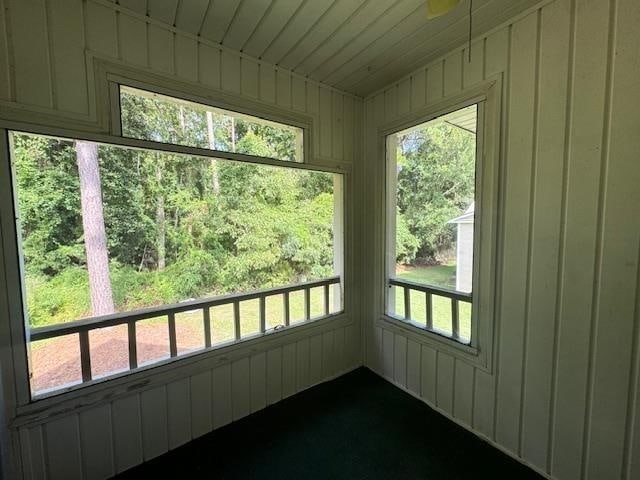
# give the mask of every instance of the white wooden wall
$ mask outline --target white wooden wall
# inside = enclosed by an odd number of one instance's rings
[[[559,480],[640,479],[640,324],[640,251],[640,1],[560,0],[550,2],[473,42],[471,64],[460,49],[365,99],[366,139],[362,205],[376,205],[360,223],[362,238],[374,238],[361,253],[365,295],[364,310],[367,320],[367,364],[383,376],[541,472]],[[438,344],[378,321],[383,269],[384,238],[377,213],[384,211],[378,191],[383,186],[383,158],[375,149],[378,126],[500,72],[504,73],[502,185],[498,250],[498,278],[493,371],[489,373],[464,362]]]
[[[151,459],[213,430],[264,408],[313,385],[337,376],[360,364],[356,355],[359,332],[353,324],[319,332],[297,341],[242,357],[220,366],[209,368],[203,366],[199,372],[107,402],[100,403],[48,421],[34,423],[19,430],[25,479],[104,479]]]
[[[92,96],[91,73],[87,71],[86,51],[180,80],[310,115],[314,120],[314,152],[318,163],[353,162],[357,120],[362,104],[361,99],[228,49],[198,37],[184,33],[106,0],[0,0],[0,106],[20,110],[51,113],[58,116],[90,122],[95,100]]]
[[[96,104],[91,65],[87,60],[88,53],[188,84],[204,87],[313,117],[313,162],[323,165],[340,166],[349,172],[361,145],[362,99],[307,80],[288,71],[179,31],[105,0],[0,0],[0,118],[90,130],[96,130]],[[295,340],[273,342],[273,338],[227,356],[210,357],[188,375],[164,382],[151,379],[153,385],[129,394],[117,393],[115,399],[95,401],[90,405],[44,420],[33,420],[15,430],[13,445],[26,479],[99,479],[115,474],[304,389],[360,365],[357,288],[347,292],[348,317],[320,324],[300,334],[286,336]],[[352,190],[347,195],[347,215],[351,215]],[[346,245],[353,244],[353,232],[347,227]],[[352,258],[347,256],[346,273],[352,275]]]

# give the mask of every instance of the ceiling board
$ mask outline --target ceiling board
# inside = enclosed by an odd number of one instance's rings
[[[469,0],[462,0],[459,6],[447,15],[431,20],[426,19],[425,0],[119,0],[120,7],[132,10],[182,30],[289,69],[315,80],[364,96],[402,77],[422,65],[463,44],[467,36]],[[523,11],[537,4],[541,0],[474,0],[474,36],[478,36]]]
[[[149,16],[159,21],[170,25],[174,25],[179,0],[148,0],[148,4],[147,7]]]
[[[316,24],[303,38],[299,43],[291,47],[287,53],[278,63],[288,68],[294,68],[315,52],[321,45],[333,36],[339,29],[344,27],[348,28],[352,15],[356,12],[371,0],[338,0],[330,7]]]
[[[289,20],[285,26],[268,46],[264,50],[259,56],[272,63],[277,63],[306,33],[312,29],[334,2],[334,0],[306,0],[303,4]]]
[[[200,35],[217,43],[221,43],[230,25],[237,10],[241,0],[211,0],[212,4],[209,6],[200,31]],[[182,0],[183,2],[190,0]]]
[[[272,4],[274,0],[257,0],[245,1],[239,7],[237,12],[222,42],[224,45],[237,50],[241,49],[254,31],[256,27],[267,11]]]
[[[274,0],[274,2],[261,19],[241,50],[244,52],[257,58],[263,51],[266,45],[270,44],[284,27],[289,19],[301,6],[303,0]]]

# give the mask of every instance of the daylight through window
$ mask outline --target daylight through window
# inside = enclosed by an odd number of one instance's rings
[[[471,342],[471,305],[474,275],[474,231],[476,215],[476,190],[475,185],[478,113],[479,105],[472,105],[391,135],[387,136],[387,153],[389,190],[388,207],[388,252],[387,267],[389,278],[387,313],[464,343]]]
[[[10,132],[17,212],[23,262],[23,279],[32,394],[38,395],[243,338],[342,311],[342,293],[340,289],[342,176],[334,173],[165,152],[15,132]],[[235,148],[260,153],[271,152],[282,140],[274,130],[254,131],[243,125]],[[168,135],[174,130],[173,115],[160,110],[154,120],[146,118],[145,123]]]

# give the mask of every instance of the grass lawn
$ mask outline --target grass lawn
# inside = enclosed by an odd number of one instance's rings
[[[202,339],[202,347],[204,344],[203,309],[197,309],[176,314],[176,337],[178,348],[184,345],[193,345],[194,334]],[[213,345],[235,339],[233,303],[210,308],[211,333]],[[246,337],[258,333],[260,329],[259,318],[259,299],[255,299],[240,302],[240,323],[241,337]],[[265,304],[266,314],[265,318],[267,330],[279,325],[284,325],[284,303],[282,294],[267,296]],[[304,322],[305,311],[304,300],[304,290],[290,293],[290,325]],[[310,289],[311,319],[324,316],[324,286]],[[138,325],[149,324],[167,324],[168,320],[167,316],[160,316],[138,321]],[[339,285],[334,285],[329,290],[329,301],[330,313],[335,313],[339,310],[334,308],[334,295],[339,294]],[[55,338],[31,343],[31,348],[36,349],[50,342],[56,342]],[[144,341],[144,337],[137,340]]]
[[[397,272],[397,278],[448,288],[455,288],[455,265],[440,265],[428,267],[405,267]],[[432,295],[433,315],[433,327],[443,332],[450,335],[452,331],[451,320],[451,302],[449,298]],[[411,319],[416,322],[426,326],[426,294],[416,291],[410,291]],[[466,302],[459,302],[459,313],[460,335],[464,340],[469,340],[471,333],[471,304]],[[392,287],[392,294],[395,298],[395,314],[404,318],[404,289],[397,287]]]

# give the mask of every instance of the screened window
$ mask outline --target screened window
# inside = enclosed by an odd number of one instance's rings
[[[237,160],[12,131],[9,136],[15,194],[16,224],[22,263],[22,288],[28,343],[31,394],[35,397],[57,392],[152,364],[275,331],[342,311],[341,269],[342,261],[342,175],[306,168]],[[248,120],[240,120],[236,148],[256,155],[273,153],[291,130],[259,129]],[[139,121],[149,140],[177,143],[174,104],[167,106],[139,107]],[[197,126],[196,109],[185,111],[185,133]],[[133,116],[130,106],[123,110],[123,128]],[[215,141],[217,151],[226,141],[220,132]]]
[[[476,170],[477,134],[479,106],[475,104],[387,136],[388,190],[388,214],[387,269],[389,277],[387,305],[387,313],[463,343],[470,343],[472,335],[471,316],[475,249],[474,233],[476,222]]]
[[[121,85],[120,91],[121,130],[125,137],[200,148],[272,158],[285,161],[303,162],[303,129],[257,117],[130,87]]]

